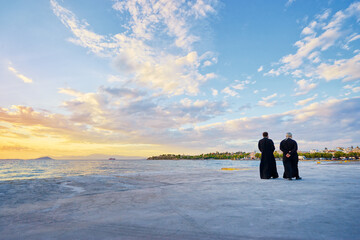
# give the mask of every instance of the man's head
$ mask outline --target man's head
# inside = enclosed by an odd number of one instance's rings
[[[263,137],[267,137],[266,138],[268,137],[268,132],[263,132]]]
[[[287,132],[286,134],[286,138],[292,138],[292,133],[291,132]]]

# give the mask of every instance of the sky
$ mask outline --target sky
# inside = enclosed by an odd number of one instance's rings
[[[197,154],[218,151],[255,151],[263,131],[268,131],[277,148],[287,132],[291,131],[301,150],[356,146],[360,144],[360,30],[360,1],[338,0],[273,0],[175,0],[76,0],[42,0],[36,1],[15,0],[0,2],[0,158],[34,158],[44,156],[63,158],[106,155],[147,157],[164,153],[185,154]]]

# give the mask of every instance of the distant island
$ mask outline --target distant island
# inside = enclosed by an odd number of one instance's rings
[[[55,160],[53,158],[46,156],[44,157],[42,157],[34,159],[32,160]]]

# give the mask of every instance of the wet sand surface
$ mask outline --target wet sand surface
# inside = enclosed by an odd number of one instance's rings
[[[127,175],[98,175],[7,181],[0,181],[0,239],[143,239],[360,239],[360,164],[317,164],[313,162],[301,162],[299,167],[303,181],[290,181],[282,179],[259,180],[258,168],[252,166],[233,171],[223,171],[219,169],[190,169],[183,168],[179,171],[161,171],[154,173],[143,173]],[[283,174],[283,168],[278,166],[279,175]]]

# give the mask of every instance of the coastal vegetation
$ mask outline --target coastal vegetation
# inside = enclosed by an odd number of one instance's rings
[[[360,157],[360,153],[358,152],[352,152],[346,153],[339,151],[338,151],[333,154],[331,153],[323,153],[319,152],[311,153],[299,153],[299,156],[303,156],[308,159],[321,158],[330,159],[337,158],[335,159],[344,158],[358,158]]]
[[[163,155],[149,157],[148,160],[175,160],[186,159],[190,160],[203,159],[239,159],[248,158],[250,157],[250,153],[242,152],[237,152],[233,153],[227,152],[221,153],[218,152],[214,153],[209,153],[197,155],[193,155],[167,154],[161,154]]]
[[[217,152],[215,153],[209,153],[196,155],[164,154],[157,156],[153,156],[148,158],[148,160],[179,160],[183,159],[188,160],[192,160],[215,159],[232,160],[251,159],[261,159],[261,153],[256,153],[252,155],[252,153],[242,152],[234,152],[236,153],[229,152],[225,152],[221,153]],[[302,156],[306,159],[323,159],[334,160],[342,158],[347,158],[347,159],[351,158],[356,159],[360,158],[360,152],[354,152],[346,153],[339,151],[333,153],[325,153],[317,152],[313,153],[305,152],[299,152],[297,155]],[[274,158],[282,158],[282,154],[278,152],[274,152]]]

